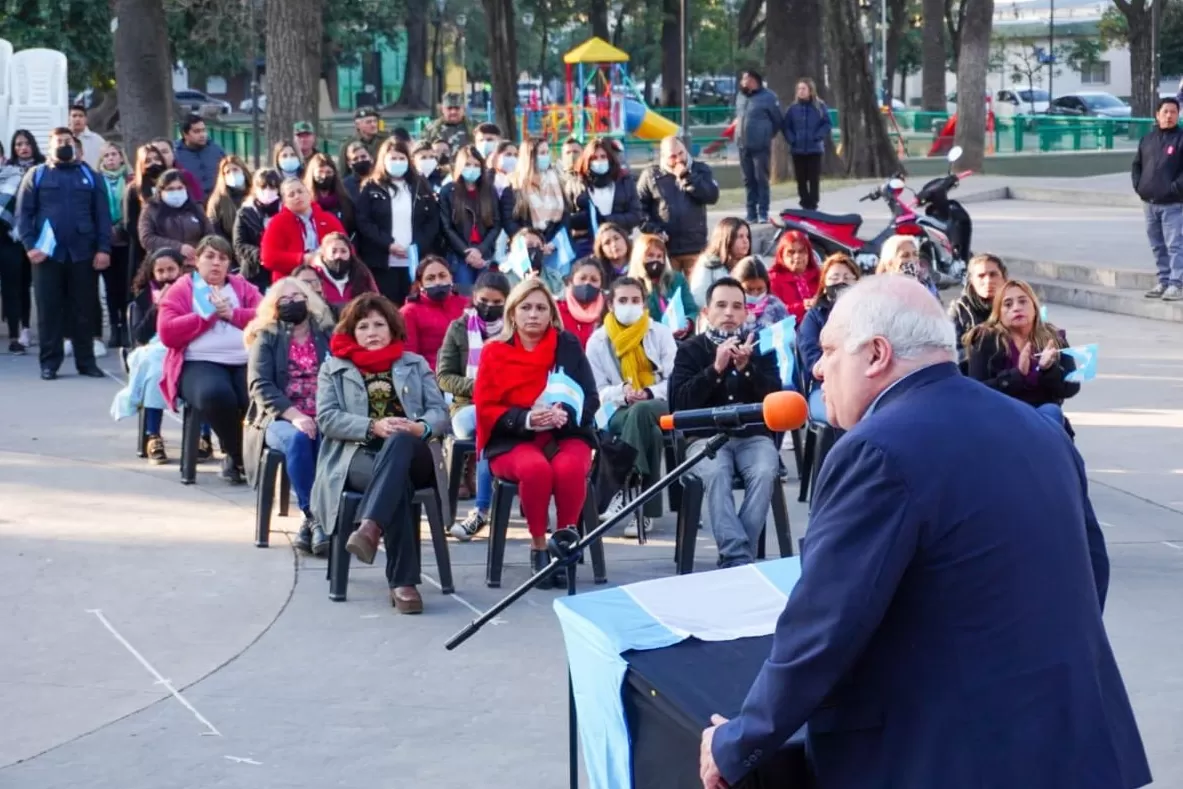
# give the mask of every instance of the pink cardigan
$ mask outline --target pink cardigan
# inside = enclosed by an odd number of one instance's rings
[[[194,312],[192,307],[193,289],[191,276],[184,276],[171,286],[157,307],[157,335],[161,342],[168,349],[163,365],[163,374],[160,385],[163,396],[171,409],[175,410],[185,350],[191,342],[216,324],[219,319],[216,314],[204,319]],[[256,308],[261,300],[261,294],[255,286],[240,276],[232,274],[227,279],[237,297],[239,305],[234,311],[230,323],[242,330],[255,316]]]

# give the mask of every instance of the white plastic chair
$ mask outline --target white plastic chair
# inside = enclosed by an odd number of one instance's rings
[[[6,147],[16,129],[24,129],[33,134],[43,152],[48,150],[50,132],[57,127],[66,126],[68,118],[68,109],[67,105],[53,106],[42,106],[10,104],[7,113],[9,127],[4,140]]]
[[[13,130],[9,116],[9,106],[11,102],[11,95],[9,80],[11,60],[13,56],[13,48],[10,42],[4,39],[0,39],[0,138],[6,149],[11,137]]]
[[[8,86],[12,105],[69,106],[67,58],[63,52],[47,49],[29,49],[16,52],[10,59]]]

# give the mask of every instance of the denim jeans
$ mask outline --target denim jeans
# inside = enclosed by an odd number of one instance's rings
[[[476,478],[475,507],[479,513],[488,514],[491,501],[492,489],[492,476],[488,461],[482,457],[478,462],[476,468]],[[456,438],[467,440],[474,438],[476,430],[476,415],[475,406],[467,405],[458,410],[452,418],[452,430]]]
[[[741,170],[743,185],[745,189],[747,212],[749,216],[766,216],[769,210],[770,196],[770,150],[756,151],[740,150]]]
[[[817,422],[828,423],[822,388],[819,383],[810,393],[808,399],[808,411],[810,420]]]
[[[714,459],[704,459],[686,474],[702,481],[704,490],[703,514],[709,513],[712,531],[718,547],[720,568],[752,563],[755,559],[757,542],[764,528],[771,505],[774,485],[779,485],[779,455],[771,438],[766,435],[738,438],[732,438],[723,446]],[[732,485],[736,475],[744,480],[743,504],[736,510]],[[692,444],[689,453],[701,452],[702,447]]]
[[[1144,203],[1144,212],[1147,234],[1156,264],[1158,282],[1163,285],[1183,286],[1183,203],[1163,204]]]
[[[311,439],[290,422],[278,419],[271,422],[266,429],[265,440],[267,446],[282,451],[285,456],[285,464],[291,487],[295,491],[299,508],[306,515],[309,511],[311,490],[315,476],[319,439]]]
[[[162,427],[163,410],[156,408],[146,408],[144,411],[144,430],[146,435],[160,435]]]

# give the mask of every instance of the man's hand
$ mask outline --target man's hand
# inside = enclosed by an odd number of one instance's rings
[[[723,779],[714,759],[712,749],[713,737],[718,726],[729,721],[720,715],[714,714],[711,718],[712,726],[703,731],[700,753],[700,776],[704,789],[727,789],[728,783]]]
[[[34,249],[27,252],[27,256],[31,263],[35,265],[44,262],[48,256],[42,251],[38,249]]]
[[[717,347],[715,360],[713,366],[716,372],[721,375],[724,374],[727,368],[731,363],[738,345],[738,340],[734,337],[730,337],[723,342]]]
[[[755,348],[756,335],[753,332],[742,345],[738,345],[733,353],[733,357],[737,371],[743,371],[749,363]]]
[[[98,271],[102,271],[106,269],[110,266],[110,257],[108,253],[99,252],[94,256],[93,265],[94,270]]]

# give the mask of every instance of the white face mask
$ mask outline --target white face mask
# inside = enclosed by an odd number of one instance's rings
[[[619,304],[613,306],[613,313],[618,323],[624,326],[629,326],[637,322],[642,316],[644,308],[641,304]]]
[[[278,191],[273,189],[261,189],[256,195],[256,201],[261,204],[266,205],[272,204],[279,198]]]
[[[423,158],[418,161],[417,166],[419,173],[425,177],[429,177],[436,169],[437,165],[437,160],[432,158]]]
[[[228,171],[225,176],[225,182],[227,186],[233,189],[241,189],[245,183],[245,175],[240,171]]]
[[[187,202],[188,196],[186,190],[171,190],[162,192],[162,200],[169,206],[175,208],[179,208]]]

